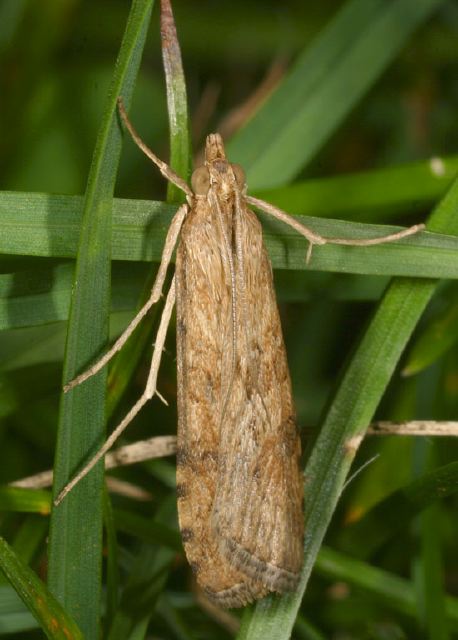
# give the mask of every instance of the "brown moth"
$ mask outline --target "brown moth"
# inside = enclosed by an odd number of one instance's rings
[[[282,592],[296,588],[302,562],[303,532],[302,502],[303,480],[299,464],[300,442],[296,428],[290,381],[269,259],[263,243],[260,222],[244,201],[245,181],[243,170],[227,161],[221,137],[215,133],[207,137],[205,165],[194,172],[192,182],[195,199],[182,228],[176,263],[178,410],[177,490],[179,522],[186,554],[199,583],[211,599],[226,607],[241,606],[272,591]]]
[[[303,557],[303,479],[299,464],[300,442],[296,427],[290,380],[269,259],[263,243],[260,223],[249,207],[250,203],[294,228],[309,241],[308,260],[313,246],[329,243],[365,246],[392,241],[415,233],[424,227],[419,225],[382,237],[360,240],[323,238],[269,203],[247,196],[243,169],[227,161],[221,137],[216,133],[207,137],[205,164],[193,172],[192,189],[145,145],[133,128],[119,98],[119,113],[135,142],[158,167],[163,175],[184,191],[188,202],[180,207],[171,221],[158,273],[148,301],[111,348],[96,364],[63,387],[67,392],[99,371],[124,344],[145,315],[161,296],[167,269],[178,239],[175,276],[168,292],[155,342],[150,372],[142,395],[91,461],[65,486],[55,501],[56,506],[101,458],[147,401],[157,394],[156,382],[165,336],[176,299],[177,315],[178,430],[177,461],[177,489],[179,522],[186,554],[200,586],[211,600],[224,607],[240,607],[271,592],[288,592],[297,586]]]

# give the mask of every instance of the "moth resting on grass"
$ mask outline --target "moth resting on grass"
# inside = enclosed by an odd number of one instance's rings
[[[292,226],[309,241],[308,260],[314,244],[370,245],[399,239],[423,228],[421,224],[384,237],[365,240],[329,239],[316,234],[274,206],[246,195],[245,177],[241,167],[227,162],[221,137],[217,133],[207,137],[205,164],[193,172],[192,189],[144,144],[129,121],[120,99],[118,112],[137,145],[158,166],[163,175],[184,191],[188,202],[179,208],[170,224],[157,277],[150,298],[115,344],[96,364],[65,386],[66,392],[98,372],[123,345],[152,305],[159,300],[174,247],[178,240],[175,275],[168,292],[155,343],[151,367],[144,393],[94,457],[59,494],[56,505],[97,462],[147,401],[157,394],[156,381],[167,328],[176,299],[178,402],[177,487],[179,522],[186,554],[199,584],[211,600],[224,607],[240,607],[271,592],[287,592],[297,587],[303,556],[303,479],[299,464],[300,442],[296,427],[289,374],[273,283],[271,266],[263,243],[261,226],[249,203]]]
[[[260,222],[244,201],[245,181],[242,169],[226,160],[221,136],[214,134],[207,137],[205,165],[193,173],[194,202],[183,224],[176,262],[178,409],[177,489],[179,522],[186,554],[199,582],[212,600],[229,607],[241,606],[272,591],[282,592],[296,587],[302,562],[303,532],[302,502],[303,480],[299,465],[300,443],[296,427],[289,375],[270,263],[263,242]]]

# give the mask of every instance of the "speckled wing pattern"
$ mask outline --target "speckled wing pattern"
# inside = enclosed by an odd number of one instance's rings
[[[244,202],[234,167],[226,161],[220,137],[214,134],[207,139],[206,164],[209,175],[208,194],[197,195],[183,226],[176,262],[178,397],[178,419],[177,487],[179,520],[185,551],[199,583],[212,600],[224,607],[242,606],[273,591],[282,592],[294,589],[298,582],[303,550],[303,480],[299,465],[300,443],[296,428],[289,375],[269,260],[263,244],[261,224]]]

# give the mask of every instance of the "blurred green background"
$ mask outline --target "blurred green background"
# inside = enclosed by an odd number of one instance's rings
[[[432,584],[443,584],[448,594],[458,593],[456,474],[433,485],[447,496],[425,511],[432,499],[420,491],[409,494],[406,488],[427,473],[455,461],[458,447],[451,438],[368,437],[358,453],[355,468],[378,456],[346,489],[325,542],[350,558],[359,558],[387,573],[378,575],[373,588],[359,582],[364,570],[351,562],[346,575],[344,559],[321,558],[307,591],[294,637],[349,639],[453,638],[458,628],[458,603],[450,601],[433,633],[425,613],[425,565],[432,566]],[[317,206],[292,200],[275,184],[257,192],[291,212],[372,222],[410,224],[423,221],[446,190],[457,167],[458,129],[458,3],[445,1],[421,23],[397,55],[296,175],[295,181],[318,186]],[[0,186],[4,191],[83,195],[102,111],[129,8],[126,1],[2,0],[0,4]],[[276,89],[295,61],[333,19],[346,2],[256,1],[237,2],[178,0],[173,5],[186,75],[194,155],[199,156],[206,133],[218,130],[229,140]],[[61,381],[66,322],[35,321],[33,297],[48,287],[47,269],[67,266],[64,260],[3,254],[0,258],[2,319],[0,338],[0,479],[5,483],[52,467]],[[275,274],[301,432],[307,447],[345,363],[387,282],[385,277],[320,273],[309,270],[278,270]],[[454,282],[444,283],[428,308],[413,341],[389,387],[376,416],[382,420],[456,419],[458,406],[457,291]],[[156,5],[130,114],[138,131],[160,157],[168,159],[168,121]],[[190,575],[181,553],[177,553],[162,599],[153,618],[154,638],[229,638],[231,633],[197,607],[189,593]],[[116,495],[121,567],[143,537],[134,517],[148,517],[173,495],[174,460],[169,458],[115,472],[117,476],[151,490],[153,502],[139,503]],[[171,405],[165,408],[157,399],[144,409],[124,438],[128,441],[176,431],[175,343],[171,330],[163,360],[159,389]],[[125,141],[116,192],[116,197],[165,200],[166,181],[130,141]],[[0,533],[10,541],[23,532],[30,561],[44,579],[46,574],[45,517],[11,512],[5,500],[0,506]],[[114,335],[129,321],[150,267],[146,263],[118,263],[113,267],[122,285],[116,289],[111,329]],[[0,586],[0,633],[13,632],[23,639],[41,636],[4,584]],[[381,183],[372,189],[372,171],[407,164],[400,190],[409,187],[409,197],[388,198]],[[441,185],[423,194],[421,182],[412,182],[414,163],[428,163],[432,157],[444,158],[446,174]],[[118,419],[141,393],[148,365],[148,352],[115,414]],[[8,324],[8,305],[26,300],[20,327]],[[407,586],[397,593],[388,576],[404,577]],[[354,174],[349,197],[343,183],[331,180]],[[397,489],[401,489],[380,512],[374,506]],[[60,286],[69,292],[71,281],[64,270]],[[416,374],[404,378],[401,371],[408,366]],[[332,113],[337,104],[329,103],[324,109]],[[401,602],[409,589],[410,605]]]

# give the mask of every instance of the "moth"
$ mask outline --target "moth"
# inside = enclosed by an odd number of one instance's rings
[[[130,122],[120,99],[119,114],[134,140],[166,177],[186,192],[187,202],[176,212],[168,231],[160,267],[149,300],[110,350],[95,365],[66,385],[66,392],[93,375],[119,350],[153,304],[160,298],[168,266],[177,242],[176,265],[156,338],[150,372],[144,393],[93,459],[59,494],[56,505],[95,464],[147,401],[157,393],[156,380],[167,327],[176,300],[178,416],[177,455],[177,494],[179,522],[185,553],[200,586],[212,601],[223,607],[241,607],[272,592],[282,593],[296,589],[303,559],[303,478],[300,466],[301,447],[295,418],[290,379],[270,263],[263,241],[261,224],[249,205],[262,209],[293,227],[309,241],[309,260],[312,247],[330,242],[342,244],[379,244],[417,232],[421,224],[381,238],[365,240],[327,239],[315,233],[275,207],[247,195],[243,168],[227,160],[222,139],[218,133],[207,136],[204,164],[192,173],[191,188],[144,144]]]
[[[302,562],[303,530],[302,506],[303,481],[299,463],[300,442],[295,422],[290,380],[270,264],[263,242],[260,222],[244,201],[245,179],[242,167],[228,163],[220,135],[212,134],[206,140],[205,164],[194,172],[192,179],[194,201],[183,225],[176,258],[178,411],[177,489],[179,522],[186,554],[199,582],[211,599],[224,606],[241,606],[272,591],[282,592],[296,588]]]

